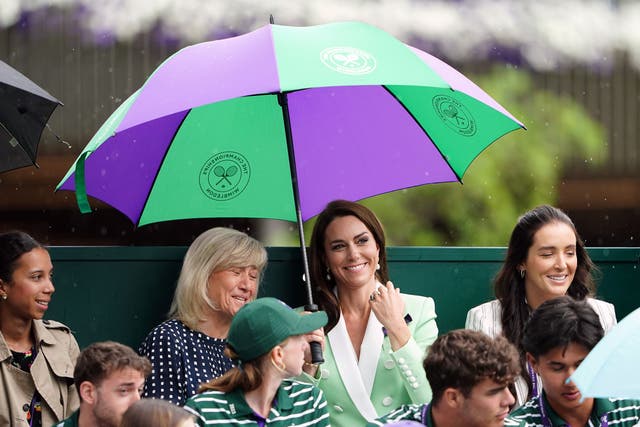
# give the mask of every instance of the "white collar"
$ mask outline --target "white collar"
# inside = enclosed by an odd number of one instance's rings
[[[340,374],[346,390],[354,404],[365,418],[370,422],[378,416],[370,398],[378,362],[384,339],[384,335],[382,331],[382,325],[378,320],[373,312],[371,311],[360,351],[360,360],[356,360],[356,355],[350,340],[342,312],[336,325],[328,334],[336,365]]]

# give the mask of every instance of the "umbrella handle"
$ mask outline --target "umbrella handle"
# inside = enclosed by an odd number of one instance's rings
[[[322,348],[319,342],[310,342],[311,364],[318,365],[324,363]],[[304,306],[304,310],[310,312],[317,312],[319,307],[315,304],[309,304]]]

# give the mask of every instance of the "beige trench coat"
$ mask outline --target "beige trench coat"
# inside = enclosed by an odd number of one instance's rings
[[[30,403],[36,388],[42,397],[42,427],[48,427],[71,415],[79,406],[79,398],[73,383],[73,372],[76,360],[79,354],[79,347],[69,328],[58,322],[46,320],[33,320],[33,326],[38,352],[29,372],[25,372],[11,365],[11,352],[0,332],[0,426],[28,426],[26,418],[26,410]]]

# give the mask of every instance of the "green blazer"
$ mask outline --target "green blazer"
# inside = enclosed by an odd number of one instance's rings
[[[388,338],[372,312],[360,352],[360,360],[356,361],[355,354],[342,320],[327,334],[324,353],[325,362],[318,371],[317,378],[308,377],[312,382],[322,389],[327,401],[332,427],[344,427],[363,426],[369,421],[385,414],[404,404],[417,403],[427,403],[431,398],[431,391],[422,364],[427,348],[436,339],[438,332],[433,299],[420,296],[401,294],[405,303],[405,317],[412,335],[407,344],[397,351],[393,352]]]

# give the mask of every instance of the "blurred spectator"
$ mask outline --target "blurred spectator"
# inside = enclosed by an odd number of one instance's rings
[[[158,399],[142,399],[129,407],[122,417],[122,421],[119,427],[145,427],[149,426],[158,427],[195,427],[194,416],[184,409],[170,402]]]

